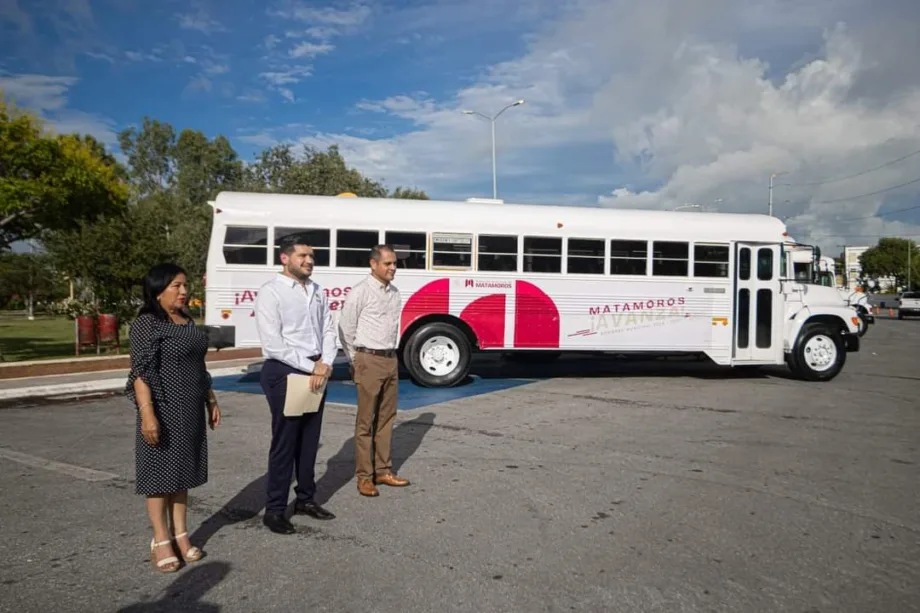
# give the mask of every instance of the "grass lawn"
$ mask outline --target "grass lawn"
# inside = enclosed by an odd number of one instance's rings
[[[75,336],[74,321],[65,317],[37,317],[31,322],[23,315],[0,315],[0,353],[4,362],[76,357],[74,346]],[[121,344],[121,351],[123,355],[128,353],[128,340],[126,330],[123,325],[120,332]],[[94,347],[81,348],[80,357],[97,355]],[[114,349],[107,351],[104,347],[101,355],[116,355]]]

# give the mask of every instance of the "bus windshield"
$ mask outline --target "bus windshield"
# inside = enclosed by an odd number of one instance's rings
[[[831,272],[825,271],[820,271],[817,275],[817,285],[828,287],[835,287],[835,279]]]

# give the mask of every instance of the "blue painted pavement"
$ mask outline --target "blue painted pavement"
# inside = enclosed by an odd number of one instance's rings
[[[408,379],[399,379],[399,410],[413,410],[453,400],[467,398],[513,388],[535,382],[538,379],[518,378],[484,378],[473,374],[463,383],[451,388],[426,388],[418,386]],[[237,375],[218,377],[214,377],[213,384],[214,391],[222,391],[263,395],[259,380],[259,372],[253,372],[241,376]],[[354,383],[348,379],[347,368],[345,373],[335,372],[341,370],[337,367],[328,385],[327,402],[357,406],[357,397]]]

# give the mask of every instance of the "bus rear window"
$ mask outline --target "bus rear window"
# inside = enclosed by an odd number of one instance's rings
[[[227,226],[225,233],[223,251],[225,263],[229,265],[267,265],[267,238],[268,232],[266,227]]]

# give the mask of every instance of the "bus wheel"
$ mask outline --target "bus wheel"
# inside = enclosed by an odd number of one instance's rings
[[[805,325],[789,362],[794,373],[801,378],[810,381],[828,381],[834,378],[842,369],[846,360],[846,351],[842,340],[837,330],[829,325],[818,323]]]
[[[471,359],[471,349],[470,344],[464,333],[454,326],[446,323],[436,322],[421,326],[409,339],[404,352],[404,362],[409,373],[418,384],[427,387],[451,387],[462,381],[468,375]]]

